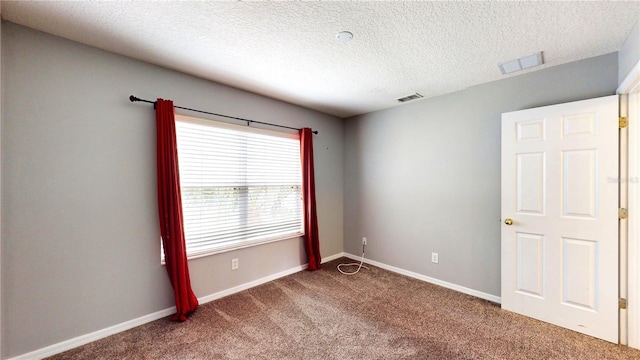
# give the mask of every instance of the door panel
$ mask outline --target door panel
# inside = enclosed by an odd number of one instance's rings
[[[502,224],[502,308],[613,342],[618,341],[618,96],[600,98],[507,113],[502,115],[502,219],[512,219],[512,225]]]
[[[579,239],[563,238],[563,295],[562,299],[564,304],[576,306],[586,309],[596,311],[597,285],[595,277],[597,270],[596,266],[598,250],[598,243],[594,241]]]
[[[563,217],[575,217],[587,219],[597,219],[595,202],[598,197],[596,170],[597,158],[597,149],[580,150],[562,151],[562,172],[561,176],[563,197],[561,198],[562,214]]]
[[[517,172],[516,176],[517,186],[517,213],[543,215],[544,213],[545,192],[544,185],[544,172],[545,168],[544,159],[544,153],[540,152],[539,153],[517,154]]]
[[[516,233],[517,249],[517,284],[516,291],[536,296],[544,298],[544,236],[538,234]]]

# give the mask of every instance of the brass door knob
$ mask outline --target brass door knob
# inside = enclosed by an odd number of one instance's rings
[[[513,220],[509,218],[505,219],[505,224],[507,225],[511,225],[513,224]]]

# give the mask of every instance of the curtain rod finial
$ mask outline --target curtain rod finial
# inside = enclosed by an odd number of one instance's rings
[[[130,102],[132,102],[139,101],[140,99],[132,95],[131,94],[129,98]]]
[[[311,132],[317,135],[318,133],[318,131],[313,131]]]

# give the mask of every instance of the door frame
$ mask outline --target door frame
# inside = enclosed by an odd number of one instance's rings
[[[621,207],[627,207],[629,215],[627,221],[621,221],[620,236],[620,297],[627,299],[627,310],[620,309],[620,343],[640,350],[640,60],[630,72],[618,88],[616,93],[620,95],[620,115],[628,118],[627,132],[621,131],[621,146],[625,143],[627,147],[621,147],[620,160],[622,166],[626,159],[627,171],[620,174],[621,194]]]

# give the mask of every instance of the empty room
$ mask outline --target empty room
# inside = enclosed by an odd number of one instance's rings
[[[510,2],[496,1],[1,1],[0,9],[0,359],[640,359],[640,1]]]

